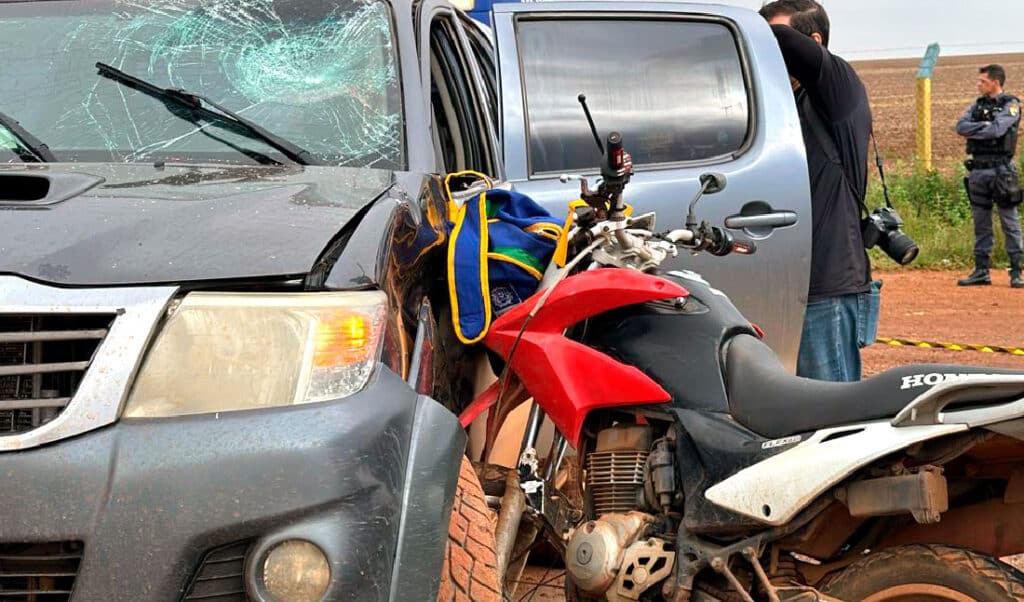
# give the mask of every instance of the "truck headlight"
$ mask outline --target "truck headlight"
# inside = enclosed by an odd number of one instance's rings
[[[169,317],[143,363],[125,409],[126,418],[152,418],[301,404],[345,397],[361,390],[366,384],[378,359],[387,298],[380,292],[341,292],[337,293],[191,293],[185,297]]]

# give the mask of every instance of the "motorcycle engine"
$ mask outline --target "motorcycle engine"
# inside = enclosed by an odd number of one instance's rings
[[[674,464],[664,439],[654,443],[652,427],[645,425],[619,425],[599,431],[594,451],[587,455],[586,494],[595,518],[580,525],[571,535],[566,552],[565,563],[573,585],[584,593],[614,602],[639,599],[641,594],[670,575],[674,565],[675,553],[665,540],[651,535],[658,518],[645,510],[664,507],[662,502],[675,498]]]
[[[605,429],[598,433],[595,449],[586,458],[587,477],[586,481],[588,497],[592,503],[594,515],[599,517],[608,513],[627,512],[645,506],[644,498],[645,469],[652,444],[652,428],[645,425],[623,425]]]

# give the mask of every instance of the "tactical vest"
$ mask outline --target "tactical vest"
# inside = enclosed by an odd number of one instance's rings
[[[966,152],[976,158],[1011,158],[1016,152],[1018,137],[1019,122],[1012,127],[1000,138],[982,140],[969,138],[966,145]],[[988,97],[981,97],[976,101],[973,119],[982,120],[978,117],[983,109],[987,108],[993,113],[1000,110],[1005,110],[1006,105],[1012,101],[1020,102],[1015,96],[1005,94],[996,99]]]

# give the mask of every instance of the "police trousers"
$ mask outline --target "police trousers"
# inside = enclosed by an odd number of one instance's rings
[[[1002,180],[1006,178],[1005,169],[1016,170],[1012,165],[996,167],[972,170],[969,174],[968,183],[975,237],[974,252],[975,257],[990,257],[994,248],[994,233],[992,212],[994,208],[998,211],[1005,242],[1007,254],[1012,258],[1024,255],[1024,247],[1019,210],[1019,205],[998,204],[1003,200],[999,197]]]

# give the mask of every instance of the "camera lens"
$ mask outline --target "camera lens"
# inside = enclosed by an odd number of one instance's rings
[[[901,231],[896,230],[888,232],[879,238],[879,247],[893,260],[902,265],[907,265],[913,261],[919,253],[919,248],[911,238]]]

